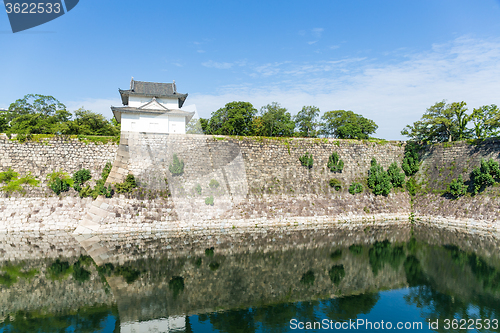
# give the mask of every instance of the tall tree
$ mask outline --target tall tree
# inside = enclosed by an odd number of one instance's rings
[[[265,136],[275,137],[277,136],[284,137],[293,136],[293,132],[295,128],[295,124],[289,112],[278,103],[274,102],[262,107],[260,111],[260,117],[262,125],[260,126],[260,132]],[[259,128],[257,125],[256,128]]]
[[[54,115],[58,111],[65,111],[67,110],[65,105],[52,96],[41,95],[37,94],[29,94],[20,99],[16,100],[15,102],[10,104],[8,111],[9,111],[9,121],[21,115],[32,114],[36,114],[38,113],[46,116],[50,116]]]
[[[466,139],[470,137],[471,133],[467,127],[467,125],[471,118],[467,113],[466,102],[456,102],[448,104],[443,100],[428,108],[420,120],[411,125],[407,125],[401,132],[401,134],[407,136],[416,141],[435,142],[448,142]]]
[[[318,133],[317,129],[319,125],[317,118],[320,112],[319,108],[312,106],[304,106],[300,112],[294,117],[295,124],[298,129],[299,136],[304,137],[317,137]]]
[[[257,111],[250,102],[239,102],[232,102],[228,103],[223,107],[212,113],[212,115],[206,127],[206,134],[225,135],[252,135],[252,122]]]
[[[365,139],[369,138],[369,135],[374,133],[378,127],[375,122],[351,111],[339,110],[326,112],[322,117],[323,122],[321,125],[321,129],[320,133],[323,135],[343,139]]]
[[[497,137],[500,133],[500,111],[498,107],[494,104],[487,106],[482,106],[478,108],[473,109],[472,115],[472,119],[474,126],[474,132],[475,138],[480,139],[491,137]]]

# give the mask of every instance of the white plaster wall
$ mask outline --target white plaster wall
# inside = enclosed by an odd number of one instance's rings
[[[168,131],[169,133],[184,134],[186,133],[185,124],[185,119],[184,117],[174,116],[170,116],[169,119],[169,126]]]
[[[178,109],[179,107],[179,103],[177,98],[158,98],[157,101],[166,107],[170,109]]]
[[[129,96],[129,102],[128,106],[133,107],[139,107],[151,101],[152,99],[151,97],[131,96]],[[157,101],[158,102],[166,107],[170,109],[178,109],[179,104],[178,103],[178,99],[176,98],[158,98]]]
[[[157,115],[151,114],[130,114],[122,113],[121,120],[121,127],[122,131],[138,132],[161,133],[169,133],[169,119],[168,115],[164,114]],[[183,129],[185,133],[185,125]]]

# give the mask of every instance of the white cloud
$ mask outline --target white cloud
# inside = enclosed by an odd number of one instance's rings
[[[88,99],[76,101],[69,101],[64,103],[67,107],[69,111],[74,111],[82,107],[88,110],[90,110],[96,113],[100,113],[109,119],[113,116],[112,112],[110,108],[112,106],[122,106],[122,101],[118,98],[113,99]]]
[[[388,139],[404,139],[400,134],[401,129],[406,125],[418,120],[428,107],[444,99],[450,102],[463,100],[467,102],[470,109],[487,104],[500,104],[500,95],[497,90],[500,85],[500,39],[479,40],[468,37],[462,37],[448,43],[432,45],[430,49],[423,52],[405,54],[399,62],[383,63],[376,59],[358,58],[349,58],[333,61],[321,61],[308,63],[280,62],[253,66],[254,71],[249,76],[267,78],[266,84],[259,83],[222,87],[220,91],[211,95],[191,94],[189,99],[197,105],[201,117],[209,117],[211,112],[234,100],[250,101],[256,108],[274,101],[279,102],[294,114],[305,105],[316,105],[323,111],[339,109],[351,110],[375,121],[379,126],[376,136]]]
[[[323,28],[315,28],[311,30],[313,36],[317,38],[320,38],[324,30]]]
[[[209,61],[202,63],[202,65],[209,68],[226,69],[230,69],[234,65],[233,63],[221,62],[217,62],[210,60]]]

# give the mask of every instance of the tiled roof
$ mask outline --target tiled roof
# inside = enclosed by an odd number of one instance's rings
[[[129,96],[134,95],[140,95],[144,96],[160,98],[165,97],[176,97],[179,101],[179,108],[181,108],[188,95],[189,94],[185,94],[177,93],[176,88],[175,82],[171,83],[165,83],[147,82],[131,80],[131,89],[127,90],[123,90],[119,89],[122,99],[123,105],[128,105]]]

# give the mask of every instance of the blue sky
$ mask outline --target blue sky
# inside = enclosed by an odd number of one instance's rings
[[[6,108],[13,101],[29,93],[53,95],[72,110],[83,106],[111,118],[110,105],[121,105],[117,88],[128,89],[131,77],[143,81],[170,82],[176,80],[178,91],[189,94],[186,105],[195,104],[200,116],[205,118],[228,102],[239,100],[251,102],[257,109],[274,101],[279,102],[295,115],[304,105],[317,105],[322,112],[341,109],[353,111],[374,120],[379,126],[376,137],[391,139],[405,139],[400,134],[402,127],[419,119],[428,107],[439,101],[466,101],[470,110],[481,105],[500,104],[500,0],[468,1],[457,0],[381,1],[230,1],[82,0],[72,11],[53,21],[26,31],[12,34],[6,12],[0,12],[0,107]]]

